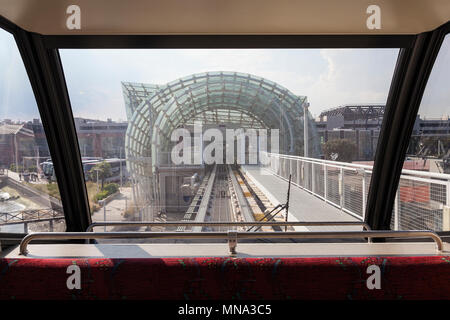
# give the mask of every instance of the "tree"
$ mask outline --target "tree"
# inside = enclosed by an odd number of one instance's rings
[[[323,144],[323,148],[325,159],[343,162],[350,162],[356,158],[357,154],[357,149],[356,145],[352,140],[348,139],[333,139],[335,140],[330,140]]]
[[[97,170],[98,172],[98,177],[101,181],[101,190],[103,190],[104,186],[104,180],[112,175],[111,168],[110,164],[105,161],[102,161],[94,166],[89,172],[90,174],[91,180],[96,181],[97,177]]]
[[[449,149],[450,145],[450,140],[448,137],[432,136],[423,136],[412,140],[411,138],[410,145],[414,145],[415,149],[410,148],[409,154],[413,154],[417,156],[432,156],[441,158],[445,156]]]

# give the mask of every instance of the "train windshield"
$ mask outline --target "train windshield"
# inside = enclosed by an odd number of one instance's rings
[[[75,119],[80,151],[83,157],[99,157],[103,159],[91,167],[85,164],[86,184],[93,221],[224,222],[304,222],[284,227],[256,226],[202,226],[196,227],[173,225],[164,227],[164,231],[222,231],[232,229],[240,231],[321,230],[362,230],[374,158],[388,94],[399,52],[398,48],[386,49],[154,49],[125,50],[59,49]],[[138,226],[133,230],[154,230],[153,226]],[[105,230],[124,230],[117,226],[107,226]]]

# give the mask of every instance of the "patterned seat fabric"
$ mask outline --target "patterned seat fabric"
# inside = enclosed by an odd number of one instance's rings
[[[450,299],[450,256],[422,256],[420,257],[371,257],[281,258],[161,258],[125,259],[0,259],[0,299],[191,299],[199,299]],[[378,265],[380,272],[380,289],[368,289],[367,280],[371,275],[367,270],[370,265]],[[80,289],[69,289],[67,283],[72,281],[74,274],[67,269],[72,265],[77,265]]]

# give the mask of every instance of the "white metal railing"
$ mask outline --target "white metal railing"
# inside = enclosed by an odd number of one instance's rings
[[[360,164],[341,162],[296,156],[266,153],[267,159],[262,166],[281,178],[286,179],[291,175],[293,184],[318,197],[332,205],[363,221],[364,222],[367,199],[372,172],[372,166]],[[411,230],[422,229],[438,231],[444,231],[443,220],[444,208],[450,205],[450,174],[409,170],[402,170],[394,208],[391,226],[392,230]]]
[[[241,232],[234,231],[222,232],[191,232],[187,233],[179,232],[104,232],[100,233],[92,232],[45,232],[29,234],[22,239],[19,248],[20,255],[28,255],[27,247],[30,242],[38,239],[45,240],[90,239],[188,239],[227,239],[231,256],[237,254],[236,248],[238,240],[243,239],[344,239],[351,239],[364,238],[368,239],[375,238],[431,238],[436,244],[436,248],[438,252],[443,251],[443,241],[436,233],[429,231],[424,231],[420,230],[414,231],[378,231],[346,231],[324,232]]]

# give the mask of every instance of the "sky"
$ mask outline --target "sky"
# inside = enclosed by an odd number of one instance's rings
[[[5,31],[0,29],[0,119],[9,118],[15,120],[30,120],[39,116],[38,110],[32,90],[20,56],[12,35]]]
[[[126,120],[121,81],[163,84],[196,73],[211,71],[233,71],[251,74],[271,80],[286,88],[296,95],[307,96],[312,116],[318,116],[322,111],[346,104],[385,104],[398,54],[398,49],[169,49],[99,49],[75,50],[63,49],[60,53],[74,116],[96,119]],[[11,35],[0,29],[0,119],[27,120],[38,117],[38,111],[30,85],[16,46]],[[438,117],[450,114],[450,91],[447,87],[450,79],[450,42],[447,36],[443,49],[436,62],[439,66],[438,71],[433,71],[419,111],[421,116]]]

